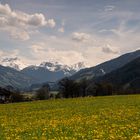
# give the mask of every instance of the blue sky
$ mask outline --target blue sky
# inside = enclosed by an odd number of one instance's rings
[[[136,50],[140,48],[140,8],[140,0],[23,0],[1,0],[0,9],[0,59],[7,57],[19,57],[23,61],[29,65],[32,64],[38,64],[43,61],[53,60],[58,61],[65,64],[72,64],[83,61],[89,66],[93,66],[100,63],[118,56],[125,53]]]

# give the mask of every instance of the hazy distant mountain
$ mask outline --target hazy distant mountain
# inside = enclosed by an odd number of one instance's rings
[[[102,76],[106,74],[111,72],[112,71],[117,69],[123,66],[133,60],[139,57],[140,55],[140,50],[137,50],[137,51],[125,54],[119,57],[106,62],[100,64],[94,67],[83,69],[78,72],[71,77],[71,78],[75,80],[79,80],[83,78],[92,79],[94,77]]]
[[[37,81],[36,80],[28,76],[27,76],[24,74],[18,71],[13,69],[14,68],[6,67],[0,65],[0,86],[3,87],[7,86],[9,85],[14,87],[15,88],[22,89],[29,86],[33,83]]]
[[[25,66],[26,65],[22,65],[21,61],[18,63],[14,63],[19,61],[18,58],[8,59],[3,60],[3,65],[10,66],[8,67],[0,66],[0,86],[5,86],[10,85],[19,88],[23,88],[28,87],[33,84],[39,83],[50,82],[55,82],[62,78],[66,77],[67,76],[71,76],[72,79],[78,80],[82,78],[92,79],[94,77],[102,76],[106,75],[115,70],[122,67],[126,64],[134,60],[135,59],[140,57],[140,50],[137,51],[125,54],[119,57],[103,63],[94,67],[83,69],[85,66],[83,62],[78,63],[70,66],[61,64],[61,63],[49,61],[50,62],[44,62],[42,63],[38,66],[31,66],[27,67],[20,71],[16,71],[18,70]],[[133,85],[137,85],[134,83],[138,83],[139,82],[136,82],[140,80],[136,79],[133,81]],[[127,71],[122,71],[125,72]]]
[[[76,64],[70,66],[61,64],[61,63],[51,61],[49,62],[44,62],[42,63],[38,66],[31,66],[24,68],[21,72],[32,77],[34,77],[40,81],[38,82],[45,82],[49,81],[53,82],[58,80],[64,77],[73,75],[75,73],[81,69],[85,68],[85,66],[83,62],[80,62]]]
[[[48,62],[44,62],[39,65],[39,67],[41,67],[53,72],[60,71],[64,71],[64,74],[67,75],[71,75],[71,71],[73,74],[73,71],[77,71],[76,72],[80,70],[81,69],[85,68],[84,62],[80,62],[69,66],[67,65],[62,64],[58,62],[52,61]]]
[[[44,82],[50,81],[54,82],[66,76],[70,76],[75,73],[79,70],[83,68],[85,68],[84,63],[80,62],[76,64],[70,66],[61,64],[61,63],[56,62],[52,61],[46,62],[41,63],[39,66],[30,66],[26,67],[26,66],[19,58],[15,57],[16,58],[5,58],[0,61],[0,86],[5,86],[10,85],[16,88],[23,88],[31,86],[33,84],[40,83],[40,84]],[[2,65],[4,66],[1,66]]]
[[[20,70],[26,67],[26,64],[25,64],[17,57],[13,58],[3,58],[0,62],[1,65],[3,66],[10,67],[19,71]]]
[[[127,87],[125,88],[130,87],[140,89],[140,57],[137,58],[132,61],[128,63],[122,67],[107,74],[103,76],[99,77],[96,79],[94,80],[97,82],[107,82],[111,83],[116,86]]]

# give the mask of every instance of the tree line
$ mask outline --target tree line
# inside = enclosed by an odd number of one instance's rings
[[[40,88],[37,90],[33,97],[29,98],[20,93],[19,91],[15,90],[14,89],[12,86],[7,86],[6,89],[7,90],[12,93],[9,100],[11,102],[20,102],[27,101],[40,100],[44,100],[54,98],[72,98],[90,96],[101,96],[114,95],[131,94],[135,94],[139,92],[140,92],[140,90],[136,88],[127,88],[127,84],[124,88],[120,85],[113,85],[110,83],[106,82],[102,82],[96,83],[96,82],[84,79],[77,81],[68,78],[64,78],[58,82],[58,85],[59,89],[57,94],[54,94],[50,92],[50,88],[49,84],[45,84]]]
[[[62,79],[59,83],[59,93],[58,93],[60,97],[69,98],[79,97],[92,96],[99,96],[112,95],[113,91],[112,89],[112,85],[108,83],[97,83],[91,84],[91,81],[89,81],[85,79],[83,79],[77,82],[77,81],[72,80],[68,78],[66,78]]]
[[[66,77],[59,81],[58,85],[59,89],[57,94],[54,94],[56,95],[50,93],[50,88],[48,84],[47,84],[43,86],[37,91],[36,98],[37,99],[41,100],[53,98],[74,98],[78,97],[95,96],[104,96],[115,95],[130,94],[134,94],[138,93],[139,90],[138,90],[131,88],[125,88],[119,85],[113,85],[112,83],[104,82],[106,81],[97,83],[96,82],[84,79],[77,81],[70,79]]]

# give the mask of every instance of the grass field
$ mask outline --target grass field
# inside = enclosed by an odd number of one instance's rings
[[[39,101],[26,103],[8,104],[4,104],[0,105],[0,140],[19,140],[17,139],[26,140],[47,140],[51,139],[62,140],[92,140],[96,139],[103,140],[132,140],[130,139],[136,140],[140,140],[140,95],[135,95],[133,96],[121,96],[99,97],[94,97],[71,99],[52,100],[44,101]]]

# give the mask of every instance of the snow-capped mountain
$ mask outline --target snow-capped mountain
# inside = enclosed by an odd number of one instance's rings
[[[46,61],[48,62],[43,62],[38,66],[30,66],[25,68],[20,72],[24,72],[23,73],[32,77],[36,77],[34,78],[39,79],[39,81],[43,82],[50,81],[56,81],[67,76],[70,76],[74,74],[81,69],[83,69],[85,67],[83,62],[78,63],[70,66],[57,62],[53,61]]]
[[[75,72],[79,71],[81,69],[85,68],[84,62],[80,62],[69,66],[67,65],[65,65],[61,63],[53,61],[49,61],[51,62],[44,62],[39,65],[39,67],[41,67],[53,72],[59,71],[63,71],[65,75],[71,75],[71,70],[73,74],[74,71]]]
[[[69,66],[55,61],[50,61],[42,62],[42,63],[38,65],[34,65],[28,66],[21,61],[18,57],[14,57],[16,58],[3,58],[0,62],[1,65],[3,66],[12,68],[19,71],[20,72],[26,75],[35,79],[37,80],[35,81],[41,82],[52,81],[56,81],[62,78],[73,75],[74,74],[81,69],[85,68],[85,66],[83,62],[80,62]]]
[[[62,69],[63,69],[63,65],[58,62],[53,61],[49,61],[47,62],[43,62],[38,66],[46,69],[48,69],[50,71],[58,71]]]
[[[13,57],[15,58],[4,58],[0,60],[0,64],[3,66],[8,67],[10,67],[19,71],[24,68],[28,66],[22,62],[18,57]]]
[[[28,66],[28,67],[29,68],[33,70],[33,69],[36,70],[41,67],[53,72],[60,71],[64,71],[66,74],[67,75],[69,71],[74,71],[76,72],[80,70],[81,69],[85,68],[84,62],[80,62],[69,66],[65,64],[64,64],[54,61],[51,60],[51,61],[42,62],[42,63],[38,65],[34,65]],[[6,57],[8,58],[3,58],[0,60],[0,64],[3,66],[10,67],[19,71],[27,67],[27,66],[24,62],[21,61],[18,57],[10,58]]]
[[[72,68],[73,69],[77,71],[78,71],[82,69],[86,68],[86,67],[84,62],[79,62],[71,66]]]

